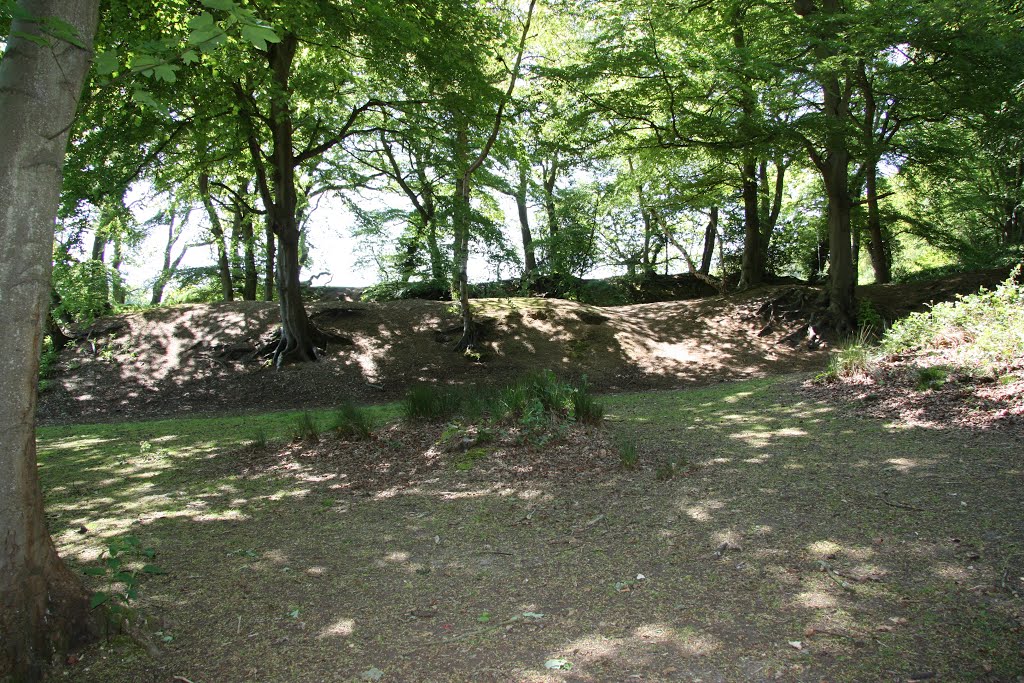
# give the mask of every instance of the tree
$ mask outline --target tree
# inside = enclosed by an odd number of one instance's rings
[[[36,680],[52,655],[97,634],[86,591],[78,577],[61,561],[46,528],[36,464],[35,413],[41,339],[50,304],[50,275],[55,221],[62,183],[62,168],[69,133],[91,59],[91,47],[98,20],[98,0],[23,0],[18,5],[0,67],[0,229],[0,326],[5,332],[5,350],[0,359],[0,513],[0,679]]]

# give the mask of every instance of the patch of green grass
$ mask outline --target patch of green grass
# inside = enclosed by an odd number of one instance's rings
[[[453,417],[458,413],[463,401],[462,397],[458,391],[450,388],[425,385],[414,385],[407,393],[402,403],[405,418],[410,421],[426,421],[447,420]]]
[[[293,438],[303,441],[309,441],[315,443],[319,442],[321,429],[316,419],[308,412],[304,412],[296,418],[293,424]]]
[[[933,390],[941,388],[946,382],[949,376],[949,372],[947,368],[933,366],[917,368],[915,374],[916,378],[915,389],[919,391]]]
[[[477,461],[487,458],[490,452],[485,448],[481,447],[476,447],[470,449],[463,453],[457,455],[453,462],[455,469],[461,471],[467,471],[472,469],[475,465]]]

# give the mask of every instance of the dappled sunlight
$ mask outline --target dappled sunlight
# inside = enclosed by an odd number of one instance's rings
[[[334,622],[319,633],[318,638],[347,638],[351,636],[355,633],[355,627],[356,623],[354,619],[348,618],[341,618]]]
[[[681,511],[694,520],[700,522],[708,522],[712,520],[713,513],[724,508],[725,504],[717,500],[709,500],[698,504],[688,506],[684,504],[680,506]]]
[[[891,471],[908,472],[913,469],[921,466],[926,463],[916,459],[904,458],[892,458],[884,461],[890,466],[884,469]]]
[[[795,596],[794,601],[797,606],[808,609],[817,610],[829,609],[833,608],[838,604],[836,599],[837,598],[823,587],[803,592]]]

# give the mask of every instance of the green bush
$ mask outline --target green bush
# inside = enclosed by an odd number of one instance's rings
[[[408,299],[450,300],[450,290],[448,284],[436,282],[431,280],[423,281],[387,281],[368,287],[362,291],[361,301],[378,302]]]
[[[1024,355],[1024,286],[1015,282],[1020,273],[1019,265],[1006,281],[993,290],[983,289],[977,293],[958,297],[956,301],[936,304],[927,312],[913,314],[895,323],[883,337],[882,348],[889,353],[951,349],[959,364],[989,369]]]

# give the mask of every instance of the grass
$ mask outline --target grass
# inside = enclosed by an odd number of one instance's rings
[[[559,420],[569,419],[588,424],[599,424],[603,417],[603,406],[591,393],[585,377],[576,385],[559,379],[549,370],[527,376],[503,388],[466,390],[430,385],[416,385],[408,391],[402,405],[405,418],[410,421],[431,421],[450,420],[457,417],[473,422],[519,423],[525,426],[541,428]]]
[[[577,680],[759,680],[905,680],[918,671],[934,671],[937,680],[1013,680],[1024,672],[1017,629],[1022,574],[1020,470],[1012,437],[995,431],[922,428],[853,417],[844,406],[805,399],[793,381],[765,379],[692,390],[603,397],[619,438],[635,443],[643,461],[689,463],[686,475],[658,480],[651,470],[620,471],[601,480],[575,479],[569,471],[556,481],[481,481],[477,470],[446,468],[413,487],[343,493],[336,487],[346,474],[333,461],[242,476],[244,449],[257,428],[285,452],[302,446],[286,442],[300,413],[40,429],[40,463],[50,528],[62,552],[78,569],[94,565],[106,539],[130,533],[157,552],[154,561],[168,574],[141,577],[139,604],[174,641],[155,663],[127,642],[91,649],[68,675],[81,683],[142,681],[166,670],[191,680],[354,680],[376,668],[390,680],[567,680],[544,662],[565,659]],[[321,429],[329,429],[336,412],[309,412]],[[381,421],[401,416],[400,406],[370,410]],[[467,462],[486,456],[483,448],[465,453]]]

